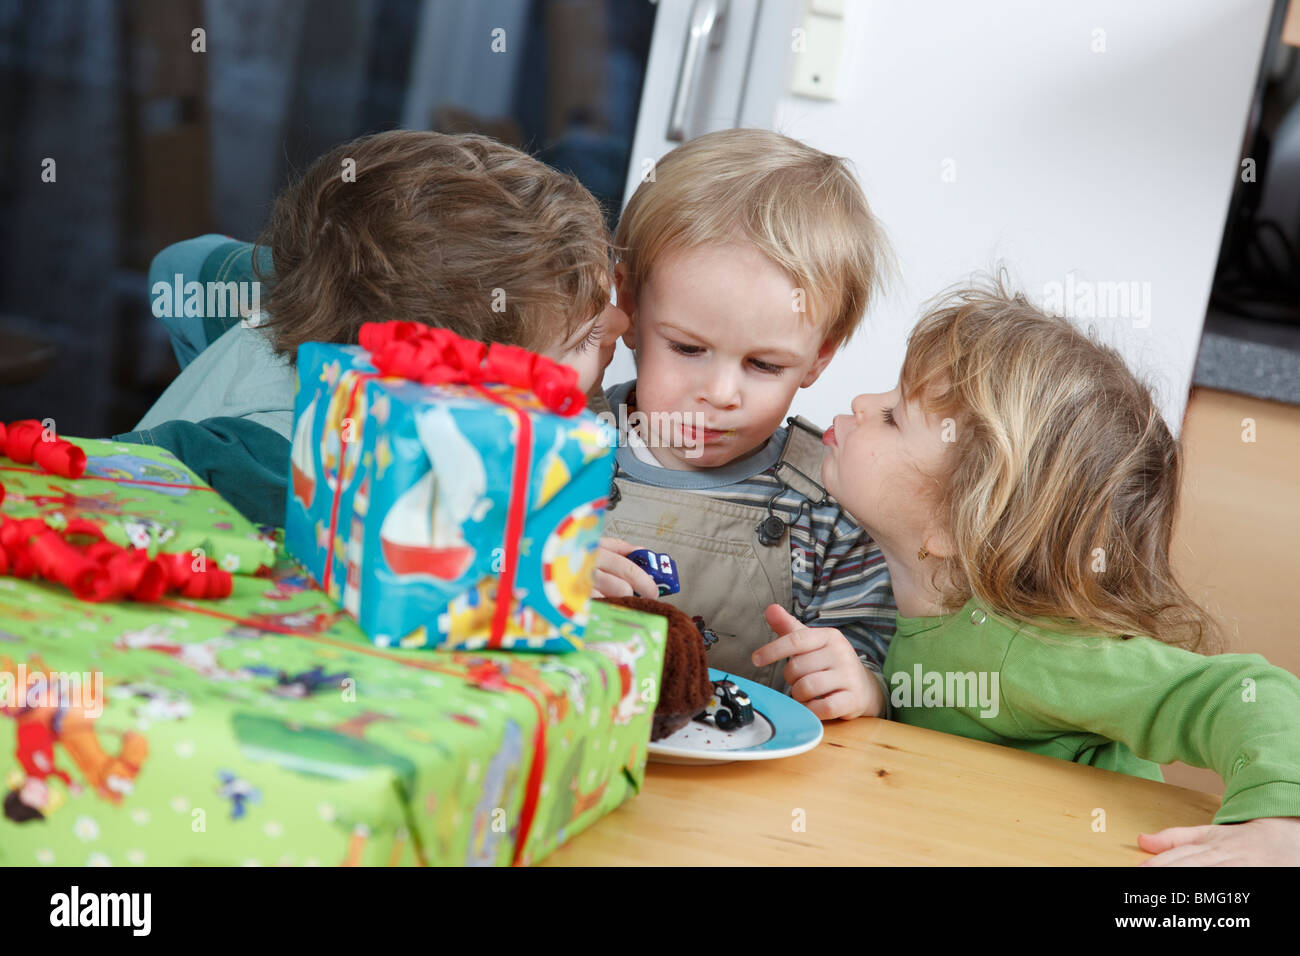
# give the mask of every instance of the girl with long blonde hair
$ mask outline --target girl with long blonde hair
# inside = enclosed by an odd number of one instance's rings
[[[1300,679],[1253,654],[1211,654],[1221,643],[1213,622],[1177,582],[1169,558],[1181,477],[1181,451],[1147,389],[1114,351],[996,284],[956,292],[928,312],[912,333],[898,386],[888,394],[858,396],[826,435],[823,484],[871,534],[886,556],[899,609],[898,628],[884,667],[894,717],[905,722],[1158,780],[1158,764],[1177,760],[1218,771],[1226,785],[1214,826],[1169,829],[1138,841],[1161,864],[1297,863],[1300,849]]]

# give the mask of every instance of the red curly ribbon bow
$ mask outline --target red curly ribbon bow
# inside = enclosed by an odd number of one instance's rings
[[[86,519],[74,519],[60,532],[39,518],[22,519],[4,519],[0,526],[0,573],[23,578],[38,577],[67,587],[78,599],[95,602],[129,599],[140,602],[158,602],[166,591],[173,590],[193,598],[223,598],[230,595],[233,584],[231,574],[219,568],[193,569],[193,560],[190,554],[160,554],[153,560],[142,550],[122,547],[104,539],[101,527]]]
[[[230,595],[233,585],[230,574],[219,568],[194,569],[190,554],[160,554],[152,560],[144,550],[122,547],[106,540],[100,525],[85,519],[71,519],[61,532],[39,518],[17,519],[1,518],[0,523],[0,574],[30,579],[34,575],[69,588],[78,599],[96,602],[129,598],[141,602],[158,602],[168,589],[196,598],[222,598]],[[21,464],[36,464],[47,472],[67,478],[79,478],[85,473],[86,453],[72,442],[50,437],[42,423],[30,419],[0,425],[0,453]],[[4,486],[0,483],[0,504],[4,499]]]
[[[34,462],[47,472],[67,478],[78,478],[85,472],[86,458],[84,451],[66,440],[51,436],[41,422],[30,419],[12,422],[7,427],[0,422],[0,453],[21,464],[30,464]]]
[[[359,343],[370,353],[372,363],[381,375],[402,378],[426,384],[503,384],[530,390],[551,412],[567,417],[578,414],[585,406],[585,396],[577,383],[577,373],[574,369],[520,347],[495,343],[489,345],[466,339],[448,330],[406,321],[392,321],[381,323],[364,323],[360,330]]]

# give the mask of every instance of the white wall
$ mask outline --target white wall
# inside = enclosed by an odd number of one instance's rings
[[[925,299],[980,270],[1004,261],[1029,297],[1041,302],[1049,283],[1122,282],[1149,289],[1149,308],[1095,320],[1102,338],[1116,345],[1157,385],[1168,422],[1180,428],[1271,6],[1270,0],[1098,0],[1045,3],[1041,0],[847,0],[845,59],[836,102],[785,96],[779,101],[772,128],[853,160],[873,208],[885,224],[897,254],[901,278],[868,315],[862,331],[816,385],[799,395],[794,409],[824,425],[856,393],[892,388],[910,330]],[[625,354],[607,374],[607,383],[628,378],[631,360]],[[768,61],[789,57],[785,49],[762,52],[753,69],[766,70]],[[1105,52],[1093,52],[1097,29],[1104,30]]]

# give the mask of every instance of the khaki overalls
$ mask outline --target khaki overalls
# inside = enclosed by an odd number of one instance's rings
[[[692,616],[700,616],[719,639],[708,651],[709,666],[783,690],[785,660],[758,669],[750,663],[750,654],[776,637],[765,621],[764,608],[775,602],[793,613],[792,556],[787,522],[797,516],[780,507],[750,506],[715,500],[709,493],[652,487],[620,476],[615,481],[605,532],[637,546],[669,554],[677,564],[681,591],[661,599]],[[779,480],[812,503],[820,503],[826,494],[817,482],[824,448],[821,443],[822,432],[804,418],[790,418],[786,444],[774,469]]]

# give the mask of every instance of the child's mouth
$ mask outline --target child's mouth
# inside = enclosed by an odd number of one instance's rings
[[[683,438],[687,441],[697,444],[714,443],[732,434],[735,430],[720,430],[688,425],[684,425],[682,430]]]

